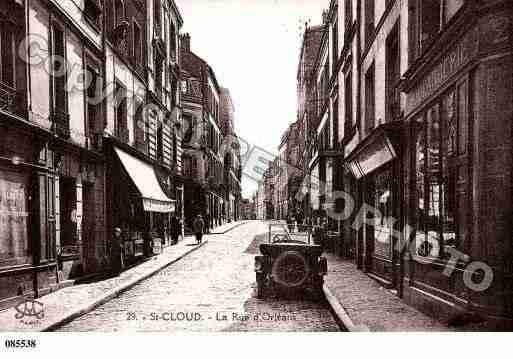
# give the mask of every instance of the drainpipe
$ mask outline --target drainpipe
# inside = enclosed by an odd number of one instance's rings
[[[357,45],[356,49],[357,73],[357,94],[356,115],[358,138],[358,142],[362,141],[361,140],[361,105],[361,83],[362,63],[361,59],[362,55],[361,44],[361,15],[362,17],[361,1],[357,1],[357,14],[356,23],[357,29],[356,33]],[[360,238],[360,230],[356,234],[356,240],[354,241],[356,246],[355,251],[355,256],[356,262],[359,261],[357,257],[359,253],[357,253],[358,241],[364,238]],[[367,252],[364,248],[362,262],[362,268],[365,273],[366,271],[366,258]],[[356,183],[357,188],[362,185],[362,180]],[[356,193],[360,193],[359,187],[357,189]],[[364,247],[364,244],[361,245]]]

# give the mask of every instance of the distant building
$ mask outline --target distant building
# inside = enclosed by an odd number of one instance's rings
[[[298,70],[298,120],[303,123],[304,153],[303,207],[308,213],[323,216],[341,211],[345,203],[336,195],[342,190],[353,197],[355,213],[342,223],[333,215],[329,216],[331,229],[340,232],[338,254],[354,258],[357,266],[409,303],[442,320],[449,320],[462,313],[469,313],[491,327],[509,324],[513,321],[512,276],[513,244],[511,238],[512,187],[509,179],[513,170],[510,120],[513,113],[513,96],[511,51],[513,18],[507,1],[484,2],[457,0],[432,1],[414,0],[402,1],[332,0],[329,9],[323,13],[323,26],[306,29]],[[486,291],[476,291],[468,281],[470,274],[477,284],[488,278],[464,261],[454,262],[454,253],[463,253],[473,262],[485,263],[494,277]],[[363,204],[375,209],[381,217],[394,219],[354,230],[352,223],[363,218],[355,217]],[[397,232],[404,234],[409,246],[402,247]],[[311,58],[309,48],[317,52],[313,64]],[[313,28],[321,36],[311,37]]]
[[[185,221],[187,227],[191,228],[193,220],[199,213],[208,219],[208,226],[212,228],[222,224],[226,219],[226,214],[224,182],[223,158],[221,158],[221,149],[224,138],[220,125],[220,111],[221,89],[214,72],[210,65],[191,51],[191,39],[189,34],[184,34],[181,39],[181,65],[184,129],[183,150],[183,159],[185,183],[184,203]]]
[[[221,88],[220,99],[220,126],[223,136],[223,140],[221,147],[220,154],[223,160],[224,178],[224,211],[226,218],[230,222],[236,220],[240,217],[242,169],[240,154],[240,145],[238,137],[235,130],[235,111],[232,99],[229,90],[225,88]]]
[[[243,220],[252,220],[257,219],[257,217],[255,211],[255,205],[254,200],[244,199],[242,201],[241,199],[240,214],[240,219]]]

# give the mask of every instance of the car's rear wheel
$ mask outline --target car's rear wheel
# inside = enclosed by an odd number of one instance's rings
[[[279,255],[274,262],[272,269],[273,280],[277,283],[287,288],[296,288],[302,286],[307,280],[310,274],[310,268],[306,259],[305,256],[298,252],[294,251],[286,251]]]

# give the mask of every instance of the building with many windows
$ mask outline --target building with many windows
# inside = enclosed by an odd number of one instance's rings
[[[241,164],[240,143],[235,130],[235,110],[232,98],[230,92],[227,88],[221,88],[220,99],[220,125],[223,138],[220,150],[220,154],[223,159],[224,178],[223,183],[225,193],[224,196],[224,206],[225,220],[229,222],[237,220],[240,216],[242,168]]]
[[[107,235],[112,236],[112,227],[122,228],[128,259],[135,260],[150,253],[152,245],[169,242],[169,220],[172,213],[182,211],[176,204],[181,202],[181,195],[176,186],[179,173],[178,130],[180,126],[178,80],[178,32],[182,24],[181,16],[172,1],[153,0],[146,3],[136,0],[109,0],[104,2],[105,30],[105,73],[107,93],[103,149],[109,164],[107,168],[107,197],[106,204],[109,222]]]
[[[184,34],[181,39],[181,59],[184,130],[183,147],[183,158],[185,182],[185,196],[187,200],[184,204],[186,226],[190,228],[196,215],[201,214],[207,221],[210,228],[223,224],[226,219],[226,212],[223,161],[221,151],[224,138],[220,125],[220,112],[221,88],[213,70],[205,61],[191,51],[191,39],[189,34]]]
[[[0,87],[0,129],[3,139],[0,146],[0,308],[11,305],[24,296],[41,296],[64,285],[68,279],[101,268],[104,263],[106,241],[104,197],[105,185],[105,162],[97,146],[98,136],[103,122],[101,96],[101,79],[103,75],[101,10],[95,6],[79,7],[72,1],[9,1],[0,4],[1,60]],[[83,76],[91,86],[87,89],[79,79]],[[88,101],[98,97],[101,101]]]
[[[296,200],[301,202],[302,213],[307,217],[312,216],[312,194],[311,185],[312,181],[310,168],[310,164],[312,157],[314,144],[316,139],[314,135],[316,127],[316,121],[317,103],[315,93],[315,87],[312,83],[312,75],[319,50],[325,29],[325,25],[322,25],[310,27],[306,25],[302,41],[297,76],[297,114],[300,132],[299,136],[299,140],[301,155],[297,165],[301,171],[302,179],[300,195],[296,196]],[[317,177],[314,177],[314,184]]]
[[[505,1],[423,0],[393,1],[333,0],[324,18],[325,29],[310,89],[317,94],[317,144],[310,159],[310,173],[319,171],[320,192],[310,190],[311,208],[325,209],[330,220],[343,218],[340,238],[349,249],[343,253],[354,256],[357,266],[385,286],[393,289],[407,302],[440,319],[450,321],[461,316],[482,322],[491,327],[511,322],[513,316],[511,303],[512,243],[510,239],[511,187],[509,180],[512,169],[510,120],[513,112],[512,89],[511,33],[512,13],[510,3]],[[352,200],[337,195],[336,187],[343,188]],[[330,177],[329,162],[332,156],[333,171]],[[339,215],[348,206],[353,211]],[[319,170],[315,165],[319,156]]]
[[[24,0],[5,0],[0,6],[0,129],[4,139],[0,143],[0,308],[9,306],[23,296],[39,296],[69,284],[68,280],[109,269],[109,246],[113,227],[121,227],[128,261],[149,254],[150,243],[154,237],[163,242],[167,239],[169,215],[179,208],[180,196],[177,186],[180,168],[180,119],[178,84],[178,42],[182,19],[173,1],[107,0],[62,1]]]

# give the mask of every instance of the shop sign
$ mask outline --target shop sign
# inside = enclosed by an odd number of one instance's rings
[[[408,93],[408,112],[414,109],[428,97],[434,93],[448,78],[457,72],[462,67],[473,59],[477,55],[478,47],[478,39],[477,30],[472,30],[442,58],[442,60],[424,77],[412,91]]]
[[[347,168],[352,172],[355,177],[359,179],[365,176],[396,158],[397,156],[393,147],[387,136],[383,136],[362,150],[358,156],[347,164]]]
[[[149,212],[166,213],[170,213],[175,211],[175,202],[165,202],[157,200],[155,200],[147,198],[143,198],[143,203],[144,211]]]

